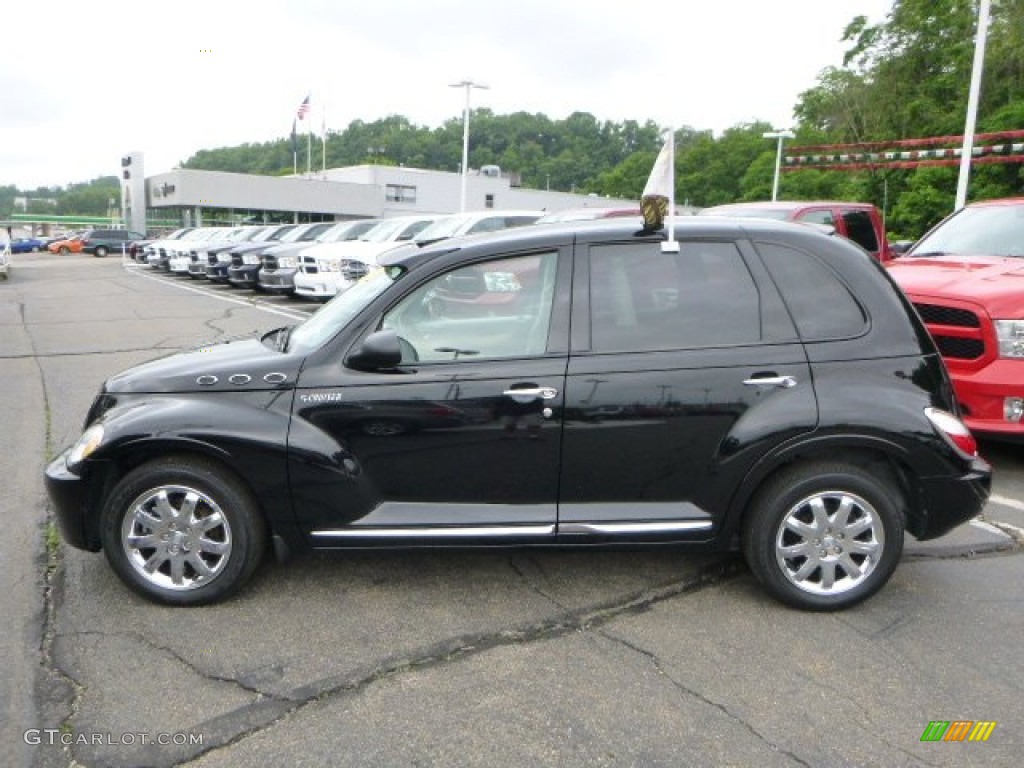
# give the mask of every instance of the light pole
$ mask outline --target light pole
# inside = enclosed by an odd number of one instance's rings
[[[777,139],[777,151],[775,165],[772,193],[772,202],[777,200],[779,184],[783,145],[784,140],[788,138],[794,138],[794,132],[787,130],[774,130],[776,131],[765,132],[762,134],[763,138],[770,139]]]
[[[969,90],[967,110],[961,154],[961,158],[955,202],[955,210],[959,210],[966,204],[977,109],[980,92],[989,20],[990,6],[989,0],[980,0],[977,17],[977,26],[974,55]]]
[[[461,171],[460,212],[464,212],[466,208],[466,191],[468,167],[468,144],[470,109],[470,92],[472,88],[483,89],[488,89],[488,86],[468,80],[464,80],[458,83],[450,84],[449,88],[465,88],[464,126],[463,135],[463,145]]]

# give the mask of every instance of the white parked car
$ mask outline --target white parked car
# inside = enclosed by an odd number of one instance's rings
[[[167,249],[167,268],[172,274],[188,275],[192,254],[200,244],[222,238],[232,229],[225,227],[205,227],[195,231],[175,242],[168,244]]]
[[[485,210],[456,214],[444,217],[423,230],[412,239],[418,245],[424,245],[448,238],[495,231],[532,224],[544,215],[544,211],[526,210]]]
[[[295,294],[309,298],[326,300],[343,291],[363,276],[377,263],[377,259],[381,254],[408,243],[420,232],[442,217],[437,215],[415,215],[384,219],[356,240],[317,244],[299,253],[299,271],[295,276]]]

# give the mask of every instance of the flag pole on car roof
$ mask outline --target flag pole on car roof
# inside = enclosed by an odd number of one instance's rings
[[[670,128],[664,131],[665,139],[662,147],[657,157],[641,197],[641,209],[643,214],[645,230],[655,231],[663,228],[667,217],[668,227],[667,240],[662,243],[661,251],[672,253],[679,252],[679,246],[675,238],[674,226],[675,222],[674,139],[674,131]]]

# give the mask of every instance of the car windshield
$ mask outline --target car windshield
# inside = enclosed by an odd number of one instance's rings
[[[349,221],[336,224],[316,238],[316,242],[321,243],[339,242],[357,238],[364,233],[376,226],[380,222],[377,220],[359,220],[355,221]]]
[[[391,240],[398,231],[406,226],[407,222],[398,219],[381,221],[375,226],[359,237],[360,240],[379,243]]]
[[[386,290],[405,273],[405,268],[395,265],[374,269],[348,289],[334,298],[315,313],[310,318],[294,328],[289,336],[287,350],[294,352],[308,352],[321,346],[339,331],[370,303]]]
[[[280,238],[280,243],[289,243],[311,241],[328,229],[332,225],[326,223],[297,225]]]
[[[441,219],[431,224],[425,228],[413,238],[413,242],[428,242],[440,239],[445,239],[454,236],[461,226],[470,219],[465,216],[454,216]]]
[[[941,256],[989,255],[1003,257],[1024,257],[1024,204],[1018,205],[990,205],[964,208],[919,241],[909,253],[910,257]]]

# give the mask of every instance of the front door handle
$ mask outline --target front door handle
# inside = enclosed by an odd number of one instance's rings
[[[797,386],[797,381],[795,377],[787,375],[781,376],[757,376],[744,380],[743,384],[749,386],[771,386],[783,388],[791,388]]]
[[[551,387],[536,387],[538,388],[518,389],[513,389],[505,390],[502,394],[506,396],[521,398],[537,398],[545,400],[550,400],[555,398],[558,394],[558,390]]]

